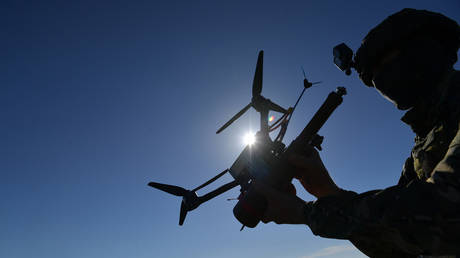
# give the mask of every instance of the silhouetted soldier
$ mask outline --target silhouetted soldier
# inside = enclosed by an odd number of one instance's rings
[[[416,134],[415,143],[410,156],[406,161],[398,184],[382,190],[375,190],[359,194],[339,188],[330,177],[316,151],[310,150],[311,156],[294,156],[290,159],[298,168],[298,176],[306,190],[318,198],[315,202],[304,202],[298,198],[271,188],[258,182],[254,186],[267,197],[269,205],[263,221],[270,222],[308,225],[314,234],[324,237],[349,240],[366,255],[373,257],[416,257],[420,255],[451,255],[460,254],[460,73],[453,69],[460,43],[460,28],[456,22],[440,14],[422,10],[404,9],[386,19],[368,33],[354,57],[355,67],[365,85],[375,88],[401,110],[408,110],[402,119]]]

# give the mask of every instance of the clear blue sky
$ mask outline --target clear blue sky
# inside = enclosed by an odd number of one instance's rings
[[[349,95],[321,132],[325,139],[321,155],[332,176],[341,187],[359,192],[390,186],[397,182],[403,162],[410,152],[414,134],[399,119],[403,114],[372,89],[363,86],[354,74],[348,78],[332,64],[332,47],[343,41],[356,50],[367,31],[389,15],[405,7],[434,10],[460,21],[460,1],[420,1],[73,1],[3,1],[0,5],[0,257],[11,258],[36,257],[44,258],[167,257],[362,257],[345,241],[316,238],[307,227],[269,224],[239,232],[240,225],[232,215],[233,202],[225,200],[238,195],[236,188],[189,213],[183,227],[178,226],[180,199],[147,187],[150,180],[193,188],[231,165],[243,147],[241,138],[247,130],[257,130],[257,113],[251,111],[221,134],[216,136],[215,131],[250,100],[252,81],[258,50],[265,50],[263,95],[286,107],[293,104],[302,87],[302,64],[310,80],[325,82],[307,91],[294,116],[285,139],[288,144],[302,129],[331,90],[338,86],[347,86]],[[231,180],[229,175],[198,194],[204,193]],[[306,200],[314,199],[298,187],[301,197]]]

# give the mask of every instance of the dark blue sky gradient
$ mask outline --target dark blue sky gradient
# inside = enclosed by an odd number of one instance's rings
[[[313,236],[307,226],[281,226],[270,224],[239,232],[240,225],[232,215],[234,203],[225,200],[238,195],[236,188],[189,213],[183,227],[177,226],[180,199],[146,187],[150,180],[193,188],[231,165],[244,146],[240,138],[248,131],[258,130],[258,117],[255,111],[249,112],[220,135],[214,132],[250,100],[252,80],[258,51],[265,50],[263,95],[285,107],[293,105],[302,88],[302,65],[310,80],[325,82],[307,91],[296,111],[285,138],[287,144],[299,133],[328,94],[338,86],[346,86],[349,94],[322,130],[325,140],[321,155],[332,176],[341,187],[359,192],[391,186],[397,182],[403,162],[410,152],[414,134],[398,119],[403,115],[374,90],[364,86],[354,74],[348,78],[332,64],[332,47],[343,41],[356,50],[367,32],[387,16],[405,7],[434,10],[460,21],[460,2],[452,1],[254,1],[27,1],[3,1],[0,5],[0,120],[0,257],[86,257],[306,257],[332,246],[343,252],[326,257],[360,257],[357,251],[348,249],[346,241],[320,239]],[[203,194],[230,180],[230,175],[198,193]],[[314,199],[296,184],[300,196],[307,201]]]

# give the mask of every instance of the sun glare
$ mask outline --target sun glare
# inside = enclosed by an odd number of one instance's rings
[[[254,133],[246,133],[244,137],[243,138],[244,144],[247,145],[251,145],[255,143],[255,137]]]

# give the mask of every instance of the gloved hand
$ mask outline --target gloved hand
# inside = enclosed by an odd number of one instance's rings
[[[252,185],[253,189],[258,193],[263,195],[267,201],[267,208],[264,214],[264,217],[260,220],[264,223],[267,223],[273,221],[278,224],[305,224],[305,217],[303,213],[303,210],[305,203],[304,201],[296,196],[294,192],[290,191],[283,192],[261,182],[254,181]]]
[[[281,191],[256,180],[253,184],[255,191],[263,195],[267,201],[267,208],[261,222],[267,223],[273,221],[278,224],[306,224],[306,218],[304,212],[305,202],[295,195],[294,185],[290,184],[285,191]],[[312,146],[307,146],[304,155],[296,154],[292,155],[288,158],[289,162],[296,167],[295,176],[302,184],[306,191],[318,198],[329,195],[340,194],[340,188],[334,183],[320,158],[318,153]]]
[[[309,145],[305,147],[303,155],[297,154],[293,154],[287,159],[291,164],[296,167],[295,176],[302,184],[306,191],[318,198],[329,195],[333,195],[339,193],[340,189],[335,183],[330,176],[321,159],[317,150],[313,147]]]

